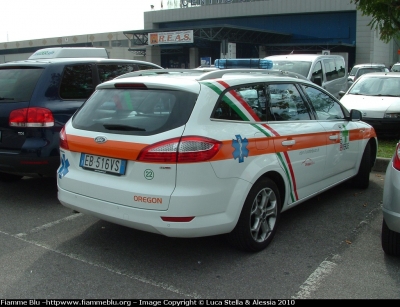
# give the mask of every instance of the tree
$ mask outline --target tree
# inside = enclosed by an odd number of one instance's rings
[[[349,0],[356,5],[356,8],[362,12],[362,15],[367,15],[372,17],[372,19],[368,25],[373,29],[377,29],[379,31],[380,39],[387,43],[394,38],[400,39],[400,0]]]

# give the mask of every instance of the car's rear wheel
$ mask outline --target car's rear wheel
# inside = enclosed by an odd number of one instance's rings
[[[400,256],[400,234],[389,229],[384,219],[383,219],[382,223],[381,240],[382,249],[386,254],[394,256]]]
[[[352,179],[352,183],[354,187],[359,188],[365,189],[368,188],[370,180],[371,164],[371,150],[370,143],[368,143],[365,148],[360,165],[357,175]]]
[[[228,241],[236,247],[242,250],[253,252],[257,252],[266,248],[272,240],[275,234],[280,217],[281,205],[281,201],[279,191],[275,183],[270,178],[263,178],[256,182],[250,191],[245,202],[237,224],[231,233],[228,234]]]
[[[12,182],[20,180],[23,176],[19,175],[17,175],[6,173],[0,173],[0,181],[3,182]]]

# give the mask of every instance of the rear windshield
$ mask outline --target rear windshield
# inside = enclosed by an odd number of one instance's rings
[[[86,101],[75,115],[72,122],[74,128],[79,129],[108,133],[135,135],[152,135],[173,129],[183,125],[187,122],[195,104],[198,95],[192,93],[180,91],[153,90],[135,89],[99,89]]]
[[[351,76],[355,76],[355,75],[359,68],[353,67],[350,72],[349,75]]]
[[[43,70],[44,69],[38,68],[34,68],[30,67],[26,68],[17,67],[13,68],[8,67],[6,68],[0,68],[0,101],[5,102],[12,102],[29,101],[31,97],[36,84]]]
[[[273,69],[277,69],[285,71],[294,72],[302,75],[306,77],[308,77],[309,72],[311,68],[312,62],[308,61],[291,61],[287,60],[281,61],[277,61],[273,60]]]
[[[394,65],[393,65],[391,69],[392,72],[400,72],[400,65],[396,65],[398,64]]]
[[[364,74],[374,72],[380,72],[384,71],[384,67],[380,68],[376,67],[378,68],[360,68],[358,72],[358,77]]]

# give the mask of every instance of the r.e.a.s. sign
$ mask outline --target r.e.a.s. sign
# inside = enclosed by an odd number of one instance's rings
[[[194,43],[193,30],[187,30],[185,31],[161,32],[153,33],[148,33],[149,39],[148,44],[151,45],[169,44],[190,43]]]

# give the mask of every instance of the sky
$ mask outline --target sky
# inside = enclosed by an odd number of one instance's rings
[[[96,0],[59,0],[43,1],[25,0],[1,0],[1,7],[0,30],[0,43],[16,41],[64,36],[81,35],[97,33],[115,32],[135,30],[139,30],[143,29],[143,12],[151,10],[151,4],[156,10],[161,8],[161,0],[112,0],[106,1]]]

